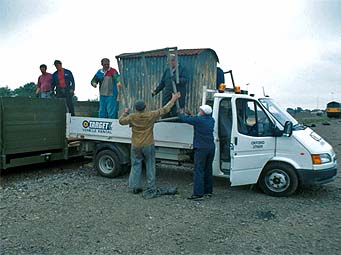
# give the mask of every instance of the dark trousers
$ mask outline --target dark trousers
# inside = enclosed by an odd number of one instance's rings
[[[184,109],[185,107],[186,90],[179,90],[177,91],[181,93],[181,96],[178,101],[180,109]],[[176,102],[171,109],[169,113],[165,114],[162,118],[164,119],[167,118],[174,117],[178,116],[177,108],[176,107]],[[170,91],[165,91],[162,93],[164,93],[162,101],[162,105],[164,106],[170,101],[172,96],[172,92]]]
[[[175,103],[174,105],[168,113],[162,116],[162,119],[164,119],[178,116],[176,105]]]
[[[57,89],[57,93],[56,97],[59,98],[65,98],[66,104],[68,108],[68,112],[73,116],[75,115],[73,101],[72,102],[73,94],[74,93],[70,93],[68,89],[59,89],[58,91]]]
[[[214,157],[215,152],[215,148],[205,149],[207,148],[203,149],[198,148],[194,150],[194,171],[193,184],[194,182],[193,189],[193,195],[198,196],[202,196],[205,194],[210,194],[213,192],[212,173],[212,165]]]

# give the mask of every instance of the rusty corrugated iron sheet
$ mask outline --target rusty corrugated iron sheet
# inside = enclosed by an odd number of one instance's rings
[[[160,50],[135,53],[124,53],[116,57],[120,62],[121,66],[120,71],[125,94],[128,102],[127,103],[120,101],[120,109],[126,108],[126,103],[131,108],[136,100],[143,99],[149,106],[151,110],[161,107],[161,93],[152,99],[151,92],[159,83],[164,72],[168,67],[167,52],[164,48]],[[179,63],[187,69],[189,77],[189,82],[187,85],[186,108],[196,112],[201,103],[202,95],[202,88],[205,84],[209,88],[214,89],[216,84],[216,65],[218,61],[218,57],[214,50],[208,48],[206,49],[191,49],[177,50],[178,53]]]

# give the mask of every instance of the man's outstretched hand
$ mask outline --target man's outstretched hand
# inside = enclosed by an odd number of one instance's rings
[[[174,93],[173,92],[171,101],[176,102],[174,101],[178,100],[181,96],[180,92],[176,92],[178,93]]]

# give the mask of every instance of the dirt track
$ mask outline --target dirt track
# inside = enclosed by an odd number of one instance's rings
[[[234,188],[228,186],[226,179],[214,179],[214,196],[199,203],[186,200],[192,189],[191,170],[158,167],[157,180],[159,186],[178,186],[179,194],[175,196],[163,196],[159,198],[147,200],[127,192],[127,175],[116,179],[109,179],[101,177],[91,168],[75,162],[70,163],[17,169],[5,172],[1,177],[0,230],[0,254],[331,254],[341,254],[341,179],[339,175],[336,181],[321,187],[306,188],[287,198],[276,198],[267,196],[247,186]],[[334,119],[329,127],[319,123],[315,129],[323,137],[332,144],[338,156],[340,170],[341,136],[341,122]]]

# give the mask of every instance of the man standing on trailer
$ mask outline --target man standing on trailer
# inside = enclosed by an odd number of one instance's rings
[[[47,67],[45,64],[41,64],[43,65],[40,65],[40,70],[42,74],[40,75],[38,79],[36,93],[36,94],[38,98],[40,93],[40,98],[51,98],[51,88],[52,74],[47,72]]]
[[[224,92],[224,90],[221,90],[222,85],[226,84],[225,83],[224,71],[219,67],[217,67],[217,71],[216,84],[216,89],[220,91],[218,92]]]
[[[119,118],[119,123],[122,125],[130,125],[132,129],[131,164],[131,170],[129,178],[129,187],[135,195],[142,192],[141,180],[142,162],[144,161],[146,165],[146,171],[148,186],[147,193],[152,194],[156,192],[155,179],[155,151],[153,130],[155,122],[163,115],[169,112],[173,106],[176,100],[180,98],[180,93],[173,94],[170,100],[166,105],[159,109],[154,111],[146,111],[146,106],[144,101],[137,101],[134,105],[136,112],[130,115],[127,107]]]
[[[186,86],[188,82],[188,75],[186,69],[176,62],[176,58],[174,54],[170,54],[170,60],[172,72],[169,67],[165,70],[161,80],[159,84],[156,89],[152,92],[152,96],[156,95],[161,91],[163,91],[162,100],[162,106],[166,105],[172,97],[173,89],[173,80],[176,84],[176,68],[178,64],[179,81],[176,85],[177,92],[180,92],[181,96],[179,100],[180,109],[183,109],[185,106],[186,90]],[[162,117],[167,118],[177,116],[177,110],[175,104],[169,113]]]
[[[53,73],[52,77],[51,88],[51,92],[52,94],[56,93],[56,97],[59,98],[65,98],[68,109],[68,110],[71,114],[73,117],[75,115],[74,111],[74,107],[72,99],[74,94],[75,87],[75,83],[73,75],[71,71],[62,67],[62,62],[59,60],[55,60],[54,62],[55,68],[56,66],[57,71]]]
[[[187,199],[194,200],[202,200],[204,196],[211,197],[213,192],[212,175],[212,165],[215,153],[215,149],[214,138],[213,134],[215,121],[211,115],[212,113],[212,108],[208,105],[203,105],[199,107],[199,112],[198,116],[192,117],[187,116],[182,113],[179,116],[182,121],[189,124],[194,126],[194,137],[193,141],[194,155],[194,166],[193,189],[193,194]]]
[[[95,89],[99,83],[100,102],[99,117],[102,118],[106,118],[117,119],[117,100],[118,90],[122,87],[120,82],[120,78],[119,74],[116,69],[110,67],[110,60],[107,58],[103,58],[101,61],[102,69],[99,69],[91,81],[91,84]]]

